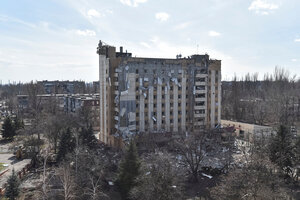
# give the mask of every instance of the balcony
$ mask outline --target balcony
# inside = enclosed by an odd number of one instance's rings
[[[199,78],[205,78],[209,75],[205,74],[196,74],[196,77]]]
[[[206,84],[206,82],[195,82],[195,85],[198,86],[205,86]]]

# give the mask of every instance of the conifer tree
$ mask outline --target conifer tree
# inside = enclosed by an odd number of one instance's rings
[[[139,161],[137,152],[136,147],[133,141],[131,141],[127,150],[124,158],[120,165],[119,172],[118,180],[118,184],[122,198],[124,199],[128,199],[130,190],[135,186],[136,186],[136,178],[139,174],[140,168],[140,163]]]
[[[6,139],[13,139],[13,138],[16,134],[15,129],[13,125],[12,120],[11,121],[10,117],[6,117],[4,121],[4,124],[2,126],[2,137]]]
[[[75,146],[75,141],[73,136],[72,136],[70,128],[67,128],[67,130],[63,132],[59,145],[59,149],[58,153],[57,160],[60,161],[65,158],[65,156],[69,153],[70,153],[74,150]]]
[[[82,144],[86,146],[91,149],[95,147],[97,143],[97,140],[95,136],[93,131],[92,126],[88,126],[90,127],[88,129],[84,128],[83,127],[81,132],[80,133],[80,137],[79,135]]]
[[[18,117],[17,116],[14,120],[14,124],[13,125],[16,131],[17,130],[24,128],[24,121],[22,120]]]
[[[5,192],[5,196],[10,200],[14,200],[17,199],[17,198],[19,194],[19,189],[20,183],[18,178],[16,174],[15,173],[14,169],[13,168],[12,174],[9,178],[7,184]]]
[[[277,132],[276,136],[272,139],[270,146],[270,160],[274,163],[279,166],[281,170],[283,170],[286,174],[289,173],[289,168],[292,167],[292,162],[294,157],[293,152],[293,148],[291,140],[291,135],[287,127],[283,125],[280,125]]]

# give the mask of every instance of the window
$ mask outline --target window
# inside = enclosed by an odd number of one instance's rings
[[[147,73],[147,69],[144,69],[144,73]]]
[[[195,105],[198,106],[204,106],[205,104],[205,102],[203,101],[199,102],[196,102]]]
[[[156,108],[156,104],[152,105],[155,107],[153,108]]]
[[[148,108],[148,104],[146,102],[145,107],[146,108]]]
[[[173,123],[173,119],[172,120],[171,118],[170,123]]]
[[[205,78],[198,78],[197,77],[196,82],[205,82]]]
[[[162,103],[162,107],[166,106],[164,105],[166,104]]]
[[[136,78],[136,82],[140,81],[139,80],[139,78]]]
[[[170,111],[170,115],[173,115],[173,111]]]
[[[178,95],[178,98],[181,98],[181,95]]]
[[[139,113],[136,113],[136,117],[139,117]]]
[[[181,103],[178,103],[178,107],[182,106],[181,105]]]
[[[196,90],[205,90],[205,86],[196,86]]]
[[[178,114],[181,114],[181,111],[178,111]]]
[[[118,86],[115,86],[115,90],[118,90]]]
[[[170,107],[173,107],[173,103],[170,103]]]
[[[165,95],[162,95],[162,99],[166,98],[165,97]]]
[[[205,98],[205,93],[200,93],[202,94],[196,94],[196,98]]]
[[[165,112],[162,112],[163,117],[165,114]]]
[[[139,72],[138,68],[137,70],[136,68],[136,74],[140,73]]]
[[[156,74],[156,69],[155,70],[154,68],[153,73]]]
[[[205,114],[205,110],[203,109],[199,110],[195,110],[195,114]]]
[[[139,87],[136,87],[136,91],[140,90],[139,89]]]
[[[181,118],[178,118],[178,122],[181,122]]]
[[[154,95],[154,99],[158,98],[157,97],[157,95]]]
[[[200,72],[202,74],[206,74],[207,73],[207,69],[201,69]]]
[[[139,98],[138,94],[137,96],[136,94],[136,100],[140,99]]]
[[[181,82],[181,78],[178,78],[178,82]]]
[[[203,122],[204,120],[204,118],[198,118],[197,122],[198,121],[199,122]]]
[[[173,86],[172,87],[171,85],[170,90],[173,91]]]
[[[140,107],[139,106],[139,104],[136,104],[136,108]]]

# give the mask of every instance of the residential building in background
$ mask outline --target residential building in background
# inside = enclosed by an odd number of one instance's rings
[[[205,129],[210,129],[214,128],[221,123],[221,60],[211,60],[208,55],[193,55],[187,58],[183,58],[179,55],[174,59],[150,58],[144,58],[132,57],[132,53],[124,52],[122,46],[117,53],[115,47],[107,45],[100,41],[97,50],[99,57],[100,124],[100,140],[105,143],[113,146],[122,140],[129,138],[132,134],[141,133],[169,132],[173,134],[184,132],[199,132]]]
[[[46,94],[69,94],[80,93],[84,93],[85,87],[85,82],[83,81],[61,81],[55,80],[57,81],[51,81],[46,80],[42,81],[38,81],[37,84],[41,86],[42,86],[43,91],[42,92]]]
[[[51,105],[57,106],[57,112],[63,112],[69,114],[77,114],[81,111],[80,115],[84,117],[88,118],[89,122],[92,126],[94,131],[99,132],[99,126],[100,121],[99,116],[99,94],[40,94],[35,97],[40,109],[45,109]],[[30,101],[32,97],[29,95],[17,95],[18,111],[21,116],[26,119],[30,114],[29,110],[30,106]]]

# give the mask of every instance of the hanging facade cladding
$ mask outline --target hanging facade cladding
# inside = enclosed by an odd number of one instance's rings
[[[131,135],[138,133],[147,132],[151,133],[158,132],[170,132],[175,134],[181,132],[196,132],[205,129],[213,128],[221,122],[221,60],[211,60],[207,54],[203,55],[193,55],[187,58],[176,57],[176,59],[144,58],[132,57],[132,53],[123,52],[123,47],[120,48],[120,52],[116,52],[115,47],[104,45],[100,40],[97,50],[99,57],[100,111],[100,140],[105,143],[114,146],[119,145],[122,140],[130,138]]]

